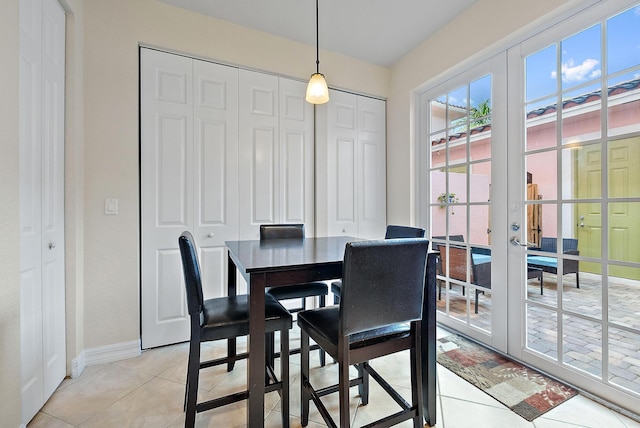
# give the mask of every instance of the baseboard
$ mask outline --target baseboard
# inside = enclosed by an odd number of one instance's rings
[[[72,359],[71,364],[71,378],[74,379],[80,377],[86,366],[86,356],[85,351],[82,351],[76,358]]]
[[[90,366],[100,364],[112,362],[130,358],[141,356],[141,344],[139,339],[133,341],[114,344],[105,346],[86,349],[84,352],[86,366]]]

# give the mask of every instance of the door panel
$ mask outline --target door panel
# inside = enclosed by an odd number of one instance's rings
[[[141,53],[141,127],[142,239],[142,347],[146,348],[188,340],[188,324],[177,239],[183,230],[191,230],[193,226],[193,179],[188,167],[193,161],[193,130],[192,61],[184,57],[143,49]]]
[[[239,190],[243,196],[240,200],[240,224],[239,239],[259,239],[259,224],[264,223],[273,223],[278,221],[276,212],[279,202],[277,190],[280,182],[279,170],[278,119],[278,77],[249,71],[241,70],[239,79],[239,147],[240,151],[239,180]]]
[[[22,417],[25,424],[34,416],[58,386],[66,374],[65,304],[64,185],[64,111],[65,53],[65,13],[56,0],[21,0],[20,5],[20,167],[21,174],[20,191],[21,238],[20,243],[21,277],[21,322]]]
[[[237,174],[238,146],[238,101],[237,97],[238,69],[148,49],[141,49],[141,159],[142,207],[142,347],[147,348],[188,340],[189,329],[184,290],[182,268],[177,242],[179,236],[185,229],[193,233],[200,250],[204,299],[225,295],[226,263],[225,240],[237,239],[238,223]]]
[[[281,221],[285,223],[305,223],[305,233],[309,236],[315,236],[314,221],[314,142],[314,106],[305,101],[306,83],[283,78],[279,78],[279,129],[281,178],[279,191],[280,197],[279,216]]]

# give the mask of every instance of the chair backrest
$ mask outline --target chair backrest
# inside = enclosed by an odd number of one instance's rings
[[[445,245],[441,245],[437,247],[440,252],[440,259],[444,270],[447,265],[447,259],[449,264],[449,268],[448,277],[462,281],[467,281],[467,248],[463,247],[450,246],[447,254]],[[473,269],[470,280],[473,282]],[[445,272],[441,273],[445,275]]]
[[[557,252],[557,239],[554,237],[541,237],[541,245],[540,247],[542,251]],[[563,252],[574,250],[578,250],[578,240],[574,238],[563,238]]]
[[[260,240],[279,239],[301,239],[305,237],[304,224],[264,224],[260,226]]]
[[[425,230],[421,228],[418,228],[406,226],[392,225],[388,225],[386,230],[385,239],[402,238],[423,238],[425,235]]]
[[[343,265],[342,292],[340,303],[340,318],[339,333],[344,336],[389,325],[421,319],[422,313],[425,273],[429,240],[416,238],[417,239],[362,241],[351,242],[346,245]]]
[[[449,241],[464,242],[464,236],[462,235],[450,235],[449,237]],[[443,235],[444,236],[434,236],[431,238],[441,240],[445,240],[447,237]]]
[[[185,230],[178,239],[181,256],[184,276],[188,310],[189,314],[193,315],[201,313],[203,309],[203,296],[200,270],[197,251],[192,234]]]

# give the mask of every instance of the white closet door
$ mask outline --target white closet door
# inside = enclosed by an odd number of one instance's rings
[[[237,171],[238,146],[237,141],[238,119],[237,92],[238,76],[237,69],[149,49],[141,49],[141,168],[142,180],[142,348],[148,348],[188,340],[189,326],[182,268],[177,238],[186,229],[193,234],[200,251],[204,299],[226,295],[226,249],[224,241],[237,239],[238,220]]]
[[[198,60],[194,60],[194,177],[194,227],[192,232],[200,248],[200,255],[203,284],[203,292],[206,298],[225,296],[227,292],[227,265],[226,240],[237,240],[238,232],[238,99],[237,95],[238,79],[238,69]]]
[[[65,13],[56,0],[20,0],[20,125],[21,214],[21,332],[22,420],[26,424],[44,404],[66,375],[65,329],[64,218],[64,113]]]
[[[326,202],[328,215],[328,235],[338,235],[359,236],[358,227],[358,193],[357,182],[358,178],[357,119],[357,96],[343,92],[331,91],[330,97],[331,101],[327,105],[327,166],[327,176],[328,198]]]
[[[239,145],[240,149],[239,176],[239,191],[240,197],[239,206],[240,226],[239,239],[259,239],[259,224],[279,222],[278,209],[279,203],[280,169],[278,103],[278,77],[240,69],[239,94]]]
[[[313,105],[305,101],[306,87],[307,83],[279,77],[279,105],[280,109],[279,120],[280,157],[279,161],[281,178],[279,191],[280,195],[279,220],[283,223],[304,223],[306,236],[314,236],[314,115]]]
[[[20,250],[21,287],[20,294],[22,407],[22,421],[26,423],[35,415],[44,402],[42,351],[43,326],[42,317],[42,243],[41,204],[42,186],[41,126],[42,120],[41,106],[42,32],[41,18],[42,14],[42,5],[40,0],[21,0],[20,5],[20,172]]]
[[[330,94],[331,102],[317,107],[316,113],[317,127],[317,199],[316,210],[318,235],[346,235],[372,239],[384,237],[386,225],[386,123],[385,101],[339,91],[331,90]]]
[[[386,148],[385,101],[359,96],[357,100],[358,134],[358,142],[357,147],[358,153],[356,165],[358,188],[357,196],[358,204],[358,236],[362,238],[376,239],[383,236],[386,228]]]
[[[141,49],[141,137],[142,213],[142,347],[147,348],[187,340],[189,328],[178,242],[179,235],[185,230],[193,230],[193,127],[192,60],[184,57]]]

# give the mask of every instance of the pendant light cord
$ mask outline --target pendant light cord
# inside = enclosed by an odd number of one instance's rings
[[[319,73],[319,19],[318,14],[319,16],[318,7],[318,0],[316,0],[316,55],[316,63],[317,71],[315,72]]]

